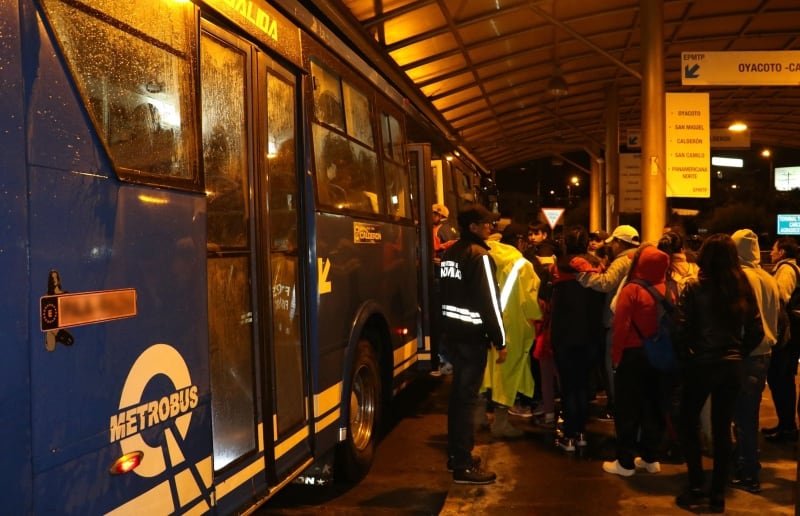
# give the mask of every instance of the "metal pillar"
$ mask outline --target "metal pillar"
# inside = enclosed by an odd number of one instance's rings
[[[604,160],[596,155],[590,153],[591,165],[591,169],[589,181],[590,183],[590,192],[589,205],[590,209],[589,216],[589,230],[593,231],[606,228],[603,224],[603,214],[604,210],[602,189],[604,174]]]
[[[611,84],[606,87],[606,108],[605,112],[606,124],[605,161],[604,165],[605,177],[605,212],[606,231],[611,232],[619,223],[619,132],[618,89],[616,84]]]
[[[643,241],[657,241],[662,234],[666,223],[665,108],[664,71],[663,2],[656,0],[640,0],[642,50],[643,58],[642,103],[642,150],[641,154],[642,212],[642,226],[639,231]]]

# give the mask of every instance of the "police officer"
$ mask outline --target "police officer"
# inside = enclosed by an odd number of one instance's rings
[[[475,203],[459,213],[457,217],[461,238],[444,253],[440,266],[442,310],[454,369],[448,412],[448,469],[452,471],[454,482],[464,484],[489,484],[495,481],[496,475],[481,468],[480,458],[471,456],[474,443],[473,414],[477,405],[478,395],[486,364],[489,346],[494,345],[498,350],[497,362],[501,363],[506,359],[505,340],[494,262],[488,253],[489,247],[485,242],[491,233],[493,223],[500,217]]]

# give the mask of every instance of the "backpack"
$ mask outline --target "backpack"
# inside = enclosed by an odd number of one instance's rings
[[[658,322],[657,331],[654,335],[645,337],[633,321],[631,321],[634,329],[641,338],[646,355],[650,364],[657,369],[664,371],[670,371],[676,368],[677,362],[670,335],[670,318],[674,307],[666,298],[657,291],[651,283],[641,279],[633,279],[630,283],[635,283],[646,289],[656,302]]]
[[[788,314],[790,321],[795,322],[800,322],[800,270],[797,265],[787,262],[786,265],[789,265],[795,271],[796,283],[795,288],[791,295],[789,300],[785,305],[785,309]]]
[[[537,298],[545,302],[549,302],[552,296],[553,286],[553,264],[546,264],[541,261],[539,257],[534,254],[531,254],[527,257],[533,266],[534,271],[540,280],[540,285]]]

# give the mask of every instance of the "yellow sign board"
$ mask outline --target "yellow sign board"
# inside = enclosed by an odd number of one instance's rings
[[[710,197],[710,139],[709,116],[709,93],[666,93],[666,197],[683,197],[706,198]]]
[[[800,51],[787,50],[783,51],[741,51],[681,52],[681,77],[683,86],[712,85],[796,86],[800,84]]]

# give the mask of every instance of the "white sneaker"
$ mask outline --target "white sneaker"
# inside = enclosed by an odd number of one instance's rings
[[[635,469],[629,469],[625,468],[620,465],[618,460],[611,462],[607,461],[603,462],[602,468],[605,472],[620,475],[618,476],[629,477],[635,474]]]
[[[451,375],[453,372],[453,365],[449,362],[445,362],[439,366],[439,372],[443,375]]]
[[[649,473],[659,473],[661,470],[661,466],[659,461],[648,462],[639,457],[635,457],[634,462],[635,468],[640,469],[645,469]]]
[[[584,433],[578,433],[576,438],[575,443],[578,447],[584,447],[588,446],[588,441],[587,443],[586,437]]]
[[[556,445],[568,452],[575,452],[575,444],[574,439],[570,438],[563,437],[556,440]]]

